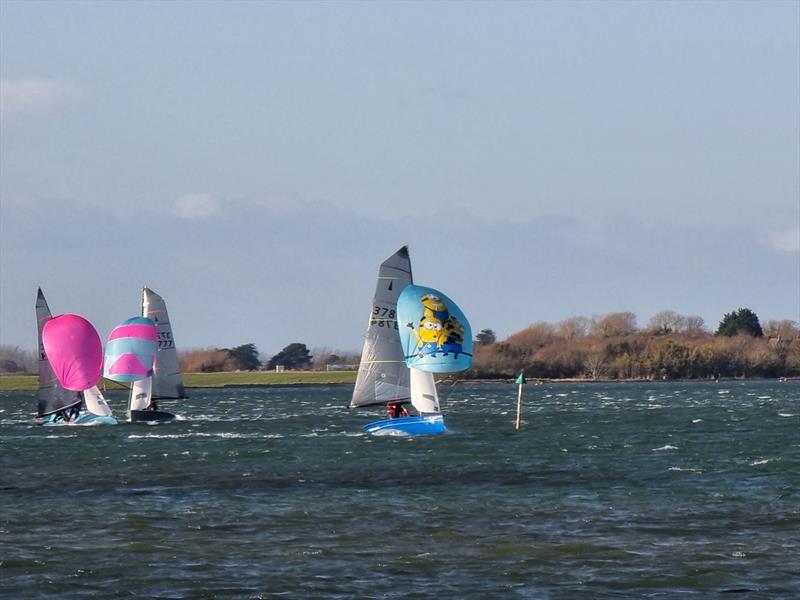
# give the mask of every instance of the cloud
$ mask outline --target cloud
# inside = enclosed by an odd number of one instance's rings
[[[800,252],[800,226],[798,226],[778,231],[773,231],[768,233],[767,240],[768,245],[774,249],[783,252]]]
[[[192,193],[183,196],[177,199],[174,204],[173,209],[175,216],[188,220],[204,220],[222,213],[220,202],[213,196],[206,193]]]
[[[41,79],[32,79],[18,80],[2,79],[0,83],[0,114],[4,117],[15,115],[45,114],[64,106],[80,95],[75,86],[51,80]]]
[[[89,318],[103,335],[136,310],[144,283],[167,298],[180,349],[211,346],[230,347],[253,342],[265,353],[275,353],[292,341],[355,351],[361,346],[380,262],[404,244],[410,244],[415,282],[442,290],[459,303],[476,331],[491,327],[501,339],[537,321],[556,322],[575,315],[589,316],[631,310],[643,323],[661,309],[699,316],[713,325],[727,312],[745,305],[764,319],[798,320],[798,286],[797,253],[777,252],[763,242],[754,229],[719,226],[645,224],[634,220],[588,220],[556,215],[510,223],[493,223],[458,215],[433,218],[428,214],[378,217],[315,205],[286,210],[280,205],[214,199],[209,193],[192,193],[175,201],[175,218],[165,218],[150,209],[131,205],[128,213],[89,206],[73,200],[21,196],[4,199],[0,227],[0,272],[15,285],[0,286],[0,340],[6,344],[32,347],[30,316],[37,286],[42,286],[54,312],[76,312]],[[126,284],[108,286],[109,273],[122,273]]]

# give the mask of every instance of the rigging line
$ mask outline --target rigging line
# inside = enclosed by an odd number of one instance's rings
[[[454,374],[451,374],[445,379],[439,382],[439,384],[448,385],[446,392],[446,396],[443,398],[445,402],[452,396],[455,391],[457,385],[462,379]]]

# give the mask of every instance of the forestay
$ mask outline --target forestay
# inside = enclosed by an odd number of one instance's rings
[[[403,288],[412,283],[412,275],[408,248],[404,246],[381,264],[362,353],[354,391],[350,406],[357,407],[410,399],[409,371],[405,364],[403,352],[398,335],[397,300]]]

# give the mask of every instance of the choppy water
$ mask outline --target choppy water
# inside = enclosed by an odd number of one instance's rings
[[[346,410],[351,386],[193,390],[191,400],[160,404],[186,418],[170,424],[85,428],[43,428],[34,423],[35,395],[0,393],[0,596],[7,598],[656,598],[697,597],[800,598],[800,383],[794,382],[559,384],[527,387],[524,430],[514,432],[516,385],[461,384],[440,390],[451,435],[427,438],[374,438],[361,435],[361,426],[382,412]],[[111,405],[122,414],[125,398],[111,395]]]

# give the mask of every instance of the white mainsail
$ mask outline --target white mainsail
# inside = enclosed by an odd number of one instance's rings
[[[360,363],[352,399],[350,404],[350,408],[410,399],[410,380],[398,334],[398,324],[396,312],[397,299],[402,289],[413,282],[408,248],[404,246],[381,264]]]
[[[43,417],[80,403],[82,398],[73,392],[64,389],[59,382],[46,355],[42,339],[42,334],[45,323],[52,318],[52,315],[41,288],[39,288],[35,307],[37,320],[39,362],[38,363],[38,405],[37,416]]]
[[[152,380],[152,397],[173,399],[186,398],[179,361],[165,302],[162,297],[148,288],[143,287],[142,315],[152,320],[156,325],[159,341],[159,345],[154,366],[154,374]]]
[[[435,381],[432,373],[419,370],[420,369],[410,368],[411,404],[422,414],[428,414],[439,413],[440,409],[437,391]]]

